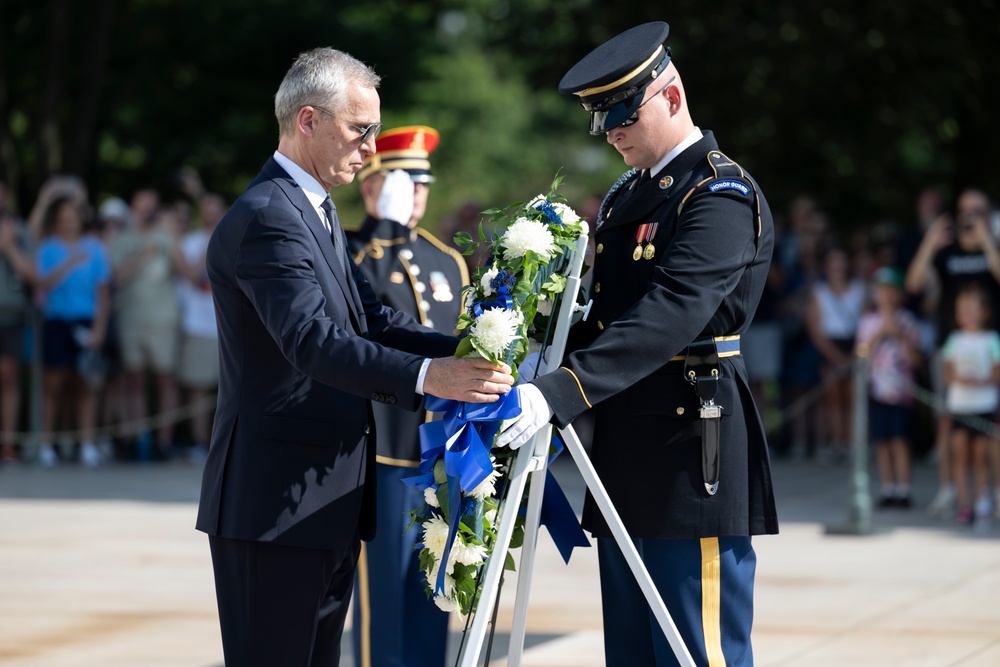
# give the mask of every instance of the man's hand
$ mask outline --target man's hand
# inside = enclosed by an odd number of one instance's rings
[[[424,393],[447,399],[481,403],[490,403],[499,400],[500,395],[509,392],[513,382],[510,366],[496,365],[481,357],[469,358],[433,358],[427,368],[423,387]]]
[[[376,204],[378,215],[381,219],[387,219],[392,220],[407,227],[413,214],[415,186],[408,173],[399,168],[389,173],[385,178]]]
[[[518,417],[504,422],[497,442],[499,446],[508,446],[512,449],[516,449],[526,443],[544,426],[551,420],[553,413],[550,407],[538,388],[531,384],[516,386],[513,391],[518,392],[522,411]]]

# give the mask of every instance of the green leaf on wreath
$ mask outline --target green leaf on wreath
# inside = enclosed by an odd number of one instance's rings
[[[545,290],[551,294],[556,294],[561,293],[565,290],[567,283],[567,278],[561,274],[553,273],[546,282],[542,285],[542,289]]]
[[[554,178],[550,187],[550,193],[554,193],[558,188],[564,179],[565,177],[561,172],[561,167],[557,172]]]
[[[515,526],[510,542],[510,549],[518,548],[523,545],[524,535],[524,530],[523,525],[524,524]]]
[[[471,335],[461,338],[456,349],[455,356],[459,358],[464,358],[474,351],[474,347]]]
[[[450,502],[448,490],[448,483],[445,482],[440,485],[436,491],[436,496],[445,520],[448,520],[450,516]]]
[[[516,572],[515,562],[511,554],[508,552],[506,555],[505,560],[504,569],[508,571]]]

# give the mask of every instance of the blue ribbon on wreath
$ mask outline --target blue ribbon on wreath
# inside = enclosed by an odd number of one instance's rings
[[[461,492],[471,492],[493,472],[490,450],[503,421],[520,415],[521,407],[517,392],[500,395],[500,400],[493,403],[472,403],[439,398],[428,394],[425,407],[428,411],[444,413],[443,419],[420,425],[421,460],[418,466],[421,474],[402,480],[422,491],[435,483],[433,469],[438,459],[443,458],[449,493],[449,534],[442,557],[435,589],[437,595],[443,592],[446,567],[461,518]]]
[[[476,317],[481,316],[485,310],[496,308],[501,308],[505,310],[512,310],[514,306],[514,301],[510,292],[510,288],[505,285],[499,287],[497,291],[497,297],[494,301],[488,302],[479,302],[474,304],[473,308],[473,312]]]
[[[540,524],[546,527],[553,541],[567,565],[575,547],[589,547],[590,543],[579,522],[565,494],[558,482],[549,471],[545,478],[540,518]],[[549,465],[563,452],[564,445],[558,436],[553,435],[552,442],[556,450],[549,458]]]

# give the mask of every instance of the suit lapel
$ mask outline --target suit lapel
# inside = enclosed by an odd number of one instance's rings
[[[352,322],[358,331],[362,330],[359,321],[361,314],[359,309],[360,299],[347,266],[350,261],[346,254],[346,240],[339,224],[334,225],[335,232],[339,232],[339,241],[341,256],[338,260],[331,236],[302,189],[294,181],[272,158],[267,166],[273,165],[280,173],[272,177],[275,183],[280,187],[294,207],[298,210],[304,223],[313,235],[315,240],[348,304]]]

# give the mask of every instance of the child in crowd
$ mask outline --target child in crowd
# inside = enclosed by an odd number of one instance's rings
[[[868,358],[869,394],[869,417],[871,438],[876,444],[878,470],[881,486],[878,506],[909,508],[912,504],[910,489],[910,432],[913,398],[910,389],[920,357],[918,324],[912,315],[902,307],[903,295],[903,275],[895,268],[885,267],[874,273],[874,311],[862,316],[857,335],[858,354]]]
[[[984,430],[991,429],[1000,396],[1000,335],[995,331],[986,328],[990,315],[986,294],[973,285],[961,291],[956,298],[955,313],[957,328],[946,340],[943,350],[945,364],[946,408],[952,416],[951,449],[958,508],[957,519],[959,523],[970,524],[975,520],[987,522],[991,511],[991,502],[988,490],[988,468],[990,437]],[[974,515],[971,507],[968,480],[970,466],[973,473],[977,498]]]

